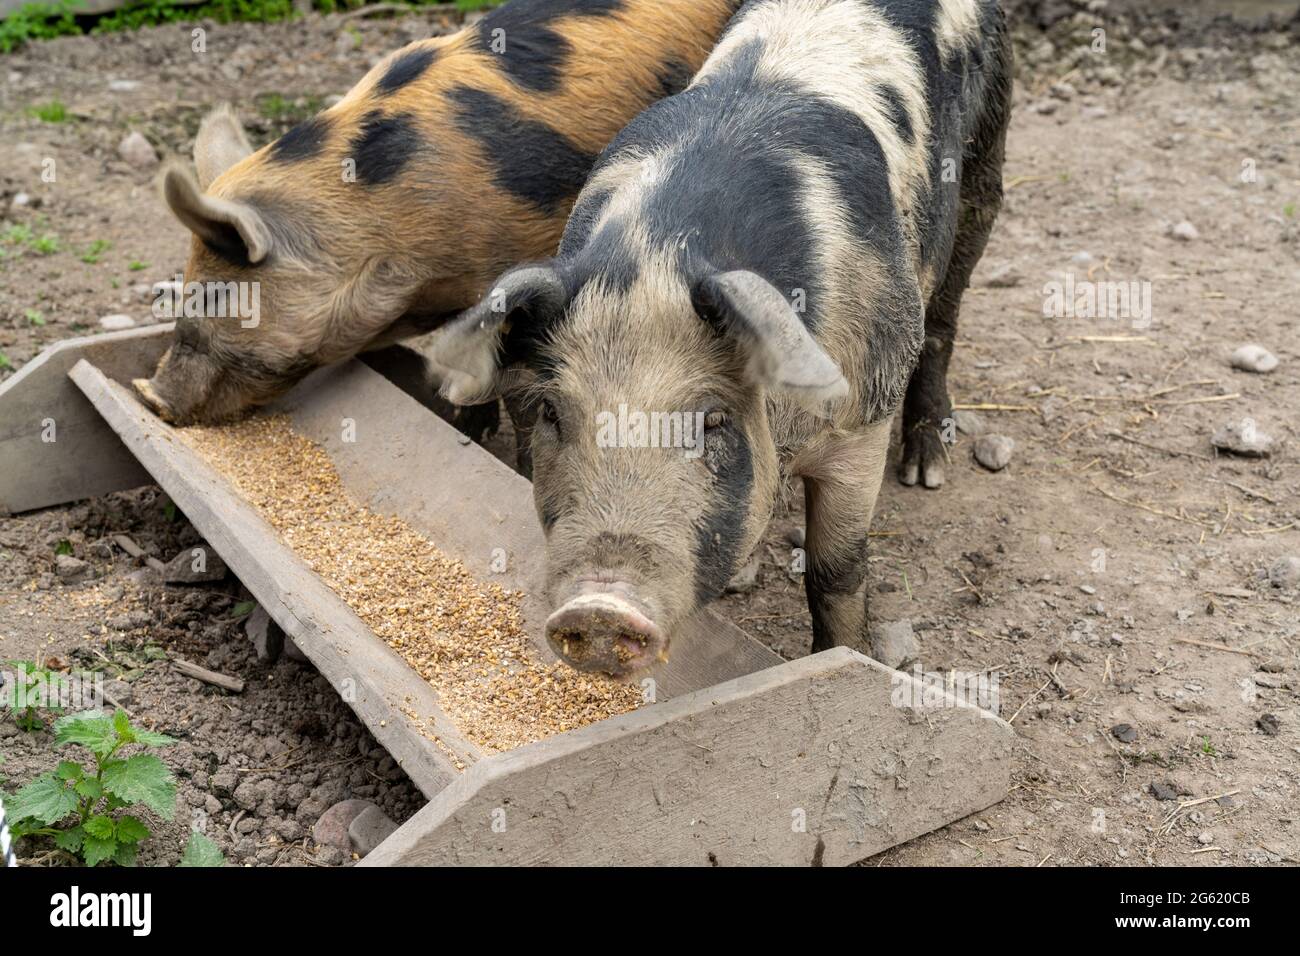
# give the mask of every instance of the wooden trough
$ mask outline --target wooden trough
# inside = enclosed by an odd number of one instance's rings
[[[788,662],[709,611],[675,638],[673,659],[654,672],[655,704],[501,754],[485,755],[466,739],[439,706],[438,695],[297,556],[232,485],[136,400],[126,382],[151,372],[169,339],[170,325],[62,342],[43,353],[0,387],[0,508],[17,513],[154,482],[160,485],[431,801],[364,861],[364,865],[505,864],[846,864],[862,859],[994,804],[1008,793],[1013,730],[1003,721],[845,648]],[[276,405],[297,431],[324,448],[350,494],[375,512],[400,518],[482,579],[526,592],[522,610],[539,658],[555,660],[541,633],[543,543],[527,482],[361,361],[317,371]],[[360,440],[344,442],[344,419]]]

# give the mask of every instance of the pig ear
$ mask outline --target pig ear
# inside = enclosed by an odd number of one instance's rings
[[[548,264],[521,268],[505,274],[480,303],[459,316],[435,336],[427,353],[443,378],[442,393],[453,404],[468,405],[483,403],[503,393],[509,383],[506,372],[512,358],[506,354],[506,338],[521,321],[542,323],[565,307],[567,299],[565,284],[557,271]]]
[[[757,274],[745,270],[709,275],[697,282],[692,290],[692,302],[697,313],[725,334],[730,335],[747,355],[747,374],[754,383],[788,395],[810,412],[824,416],[826,404],[848,395],[849,387],[840,369],[808,332],[803,322],[777,289]]]
[[[260,214],[250,205],[208,195],[202,192],[192,174],[182,165],[173,163],[163,172],[162,185],[164,198],[178,219],[196,235],[225,258],[237,264],[257,264],[265,259],[271,248],[270,232]]]
[[[194,145],[194,159],[200,188],[206,191],[216,178],[243,159],[252,154],[253,150],[233,109],[229,104],[223,104],[208,114],[201,123]]]

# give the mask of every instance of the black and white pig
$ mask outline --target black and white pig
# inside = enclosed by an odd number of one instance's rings
[[[813,651],[844,644],[867,652],[867,535],[885,466],[894,412],[904,407],[903,479],[939,485],[945,458],[937,427],[950,410],[945,380],[960,299],[997,215],[1012,73],[1011,52],[1002,13],[994,0],[751,0],[740,11],[688,90],[643,112],[604,152],[575,207],[556,259],[508,271],[485,300],[456,321],[430,357],[446,369],[445,395],[456,402],[479,402],[506,389],[523,389],[540,410],[532,438],[536,505],[548,539],[549,640],[574,667],[626,677],[665,657],[676,626],[716,596],[762,537],[785,475],[803,476],[807,517],[807,593],[813,620]],[[611,414],[699,413],[702,443],[601,440]]]

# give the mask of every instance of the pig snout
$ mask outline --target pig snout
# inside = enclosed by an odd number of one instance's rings
[[[551,614],[546,623],[546,632],[549,643],[559,656],[577,670],[603,673],[616,678],[625,678],[667,659],[668,641],[661,629],[655,624],[647,608],[628,588],[615,585],[586,586]]]

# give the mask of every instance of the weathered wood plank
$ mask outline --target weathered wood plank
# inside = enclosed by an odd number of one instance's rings
[[[478,578],[523,591],[522,611],[534,644],[545,661],[555,660],[542,632],[548,610],[543,593],[545,542],[534,507],[530,482],[506,466],[362,363],[352,362],[316,373],[275,406],[291,415],[295,428],[324,447],[351,493],[378,512],[396,516],[424,534],[444,552],[459,557]],[[670,662],[655,669],[656,699],[664,700],[784,662],[780,656],[708,610],[676,635]]]
[[[363,861],[363,865],[640,865],[644,864],[837,865],[858,861],[994,804],[1008,793],[1014,731],[1004,721],[936,692],[849,649],[840,648],[754,674],[484,760],[448,787]],[[929,693],[925,707],[895,705],[920,702]]]
[[[151,483],[151,478],[82,393],[68,380],[68,371],[82,358],[101,368],[110,377],[124,381],[151,375],[170,340],[171,324],[65,340],[48,348],[0,385],[0,512],[17,513],[66,503]],[[49,422],[53,423],[53,441],[47,441]]]
[[[436,694],[396,653],[370,631],[354,612],[284,544],[270,525],[232,487],[164,424],[141,406],[127,388],[107,378],[89,362],[79,360],[69,375],[149,472],[273,618],[309,658],[427,797],[434,795],[459,775],[448,753],[470,765],[481,756],[439,708]],[[441,739],[445,751],[429,735]]]

